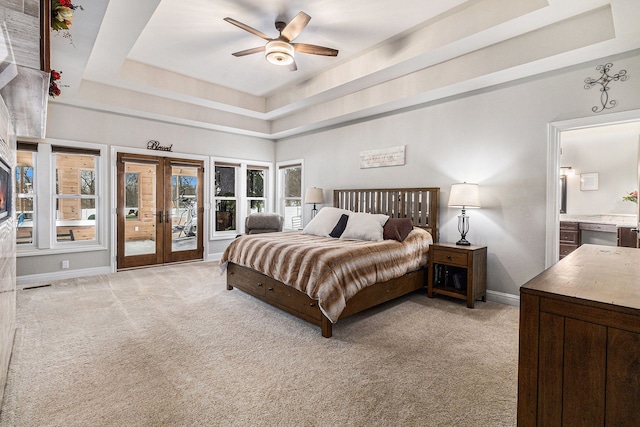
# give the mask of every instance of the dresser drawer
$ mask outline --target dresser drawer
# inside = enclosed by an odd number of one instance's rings
[[[438,248],[434,251],[433,255],[434,259],[434,263],[438,263],[455,266],[467,267],[468,262],[467,253],[462,253],[454,251],[444,250]]]

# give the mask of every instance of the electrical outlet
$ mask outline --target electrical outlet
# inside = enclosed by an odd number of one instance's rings
[[[134,229],[135,232],[139,231],[139,227],[137,226],[135,226]]]
[[[68,269],[69,267],[69,260],[63,260],[61,263],[61,268],[64,269]]]

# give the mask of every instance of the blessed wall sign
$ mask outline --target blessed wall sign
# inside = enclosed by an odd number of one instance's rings
[[[150,140],[147,144],[147,149],[151,150],[160,151],[164,151],[171,152],[172,150],[172,146],[174,145],[166,146],[162,146],[159,141],[154,140]]]

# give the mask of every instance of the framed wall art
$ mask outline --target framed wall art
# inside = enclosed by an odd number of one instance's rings
[[[599,175],[596,171],[592,173],[584,173],[580,174],[580,191],[594,191],[598,190],[599,186]]]

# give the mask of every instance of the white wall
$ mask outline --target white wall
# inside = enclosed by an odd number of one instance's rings
[[[625,214],[631,215],[636,213],[636,206],[633,202],[623,201],[622,197],[628,192],[638,189],[638,148],[640,141],[640,131],[636,128],[630,128],[623,125],[603,128],[596,131],[590,130],[569,131],[562,134],[562,144],[561,166],[571,166],[576,175],[567,177],[567,215]],[[599,187],[597,191],[580,191],[580,174],[597,172],[599,179]]]
[[[157,140],[164,146],[173,145],[173,152],[179,154],[193,154],[271,162],[275,161],[274,142],[267,140],[204,129],[83,109],[54,102],[50,102],[48,109],[46,138],[105,144],[109,146],[128,147],[135,149],[145,149],[149,140]],[[110,247],[106,250],[90,252],[61,253],[21,257],[17,261],[17,272],[19,279],[27,276],[44,279],[53,277],[74,276],[73,269],[82,269],[86,272],[103,272],[111,266]],[[225,241],[209,241],[209,253],[205,253],[205,257],[222,252],[229,242]],[[115,170],[114,160],[110,159],[109,187]],[[69,260],[70,269],[62,271],[61,264],[62,259]],[[112,198],[110,189],[105,196],[109,202]],[[149,150],[150,154],[157,153]],[[204,168],[208,168],[207,161]]]
[[[298,158],[305,158],[305,182],[325,189],[325,197],[333,188],[372,188],[426,186],[441,187],[440,214],[441,242],[458,240],[457,217],[459,210],[446,207],[451,184],[464,181],[480,183],[482,209],[469,211],[471,228],[467,237],[473,244],[488,245],[488,290],[519,295],[519,287],[545,268],[545,232],[548,123],[593,115],[591,107],[599,102],[599,93],[595,88],[587,92],[583,87],[584,78],[597,75],[595,66],[613,61],[614,70],[625,69],[631,74],[640,69],[640,55],[635,54],[609,58],[529,80],[412,109],[397,114],[311,134],[281,140],[276,143],[276,161]],[[359,170],[359,153],[364,150],[401,145],[406,145],[407,162],[404,166]],[[640,108],[640,77],[623,82],[612,82],[610,96],[620,104],[613,112]]]

